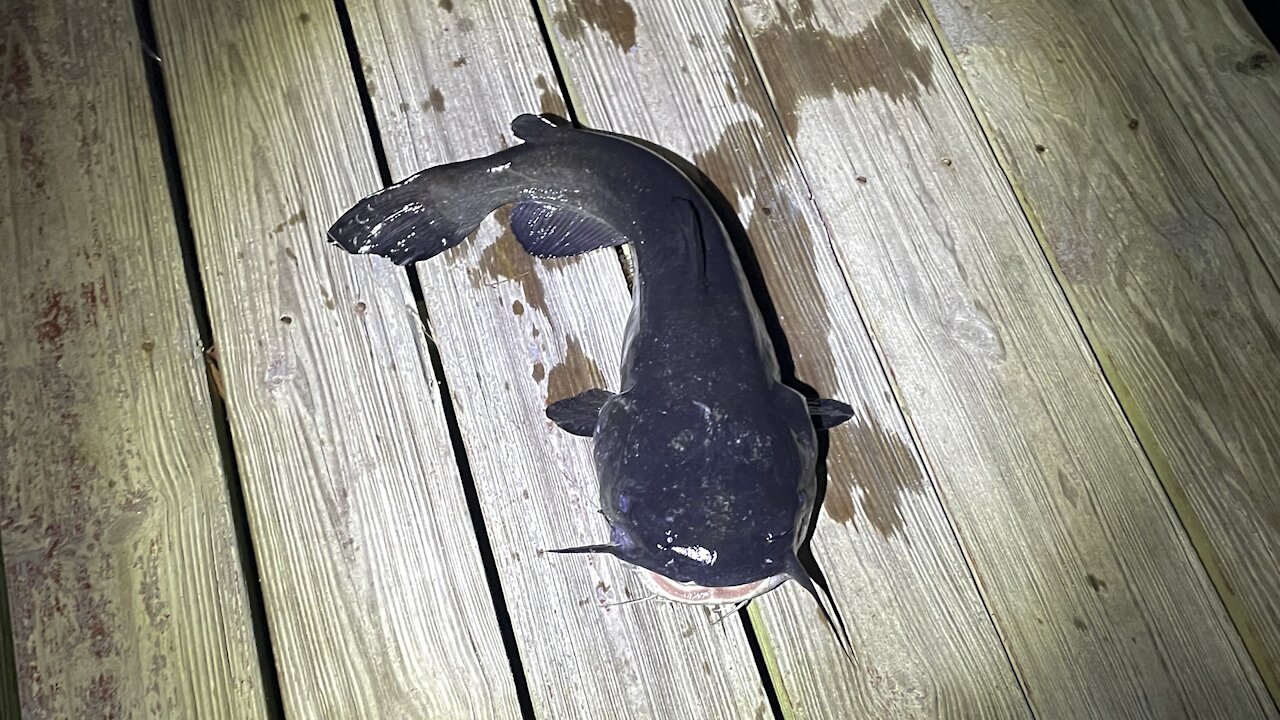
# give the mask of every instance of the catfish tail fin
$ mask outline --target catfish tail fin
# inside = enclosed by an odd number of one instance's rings
[[[486,216],[502,205],[516,198],[517,187],[505,188],[485,175],[485,170],[502,165],[499,153],[486,158],[432,167],[367,196],[340,217],[327,232],[330,242],[352,253],[381,255],[403,265],[431,257],[459,244],[476,229]]]
[[[537,257],[561,257],[628,242],[628,238],[600,214],[599,203],[587,201],[599,195],[595,188],[581,184],[592,176],[590,162],[602,162],[600,153],[589,154],[582,168],[574,163],[584,162],[583,154],[572,152],[580,133],[567,121],[552,115],[537,116],[525,114],[513,119],[512,132],[525,142],[485,157],[428,168],[361,200],[334,223],[327,234],[330,242],[352,253],[382,255],[401,265],[432,257],[463,242],[493,210],[515,201],[511,219],[513,233],[527,252]]]

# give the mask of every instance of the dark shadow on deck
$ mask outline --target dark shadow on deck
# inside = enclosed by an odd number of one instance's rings
[[[0,544],[0,718],[21,718],[15,652],[9,608],[3,557],[3,546]]]

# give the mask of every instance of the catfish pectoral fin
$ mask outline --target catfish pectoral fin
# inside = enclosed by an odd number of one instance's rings
[[[555,402],[548,406],[545,411],[548,418],[565,431],[575,435],[589,437],[594,434],[600,412],[604,404],[616,394],[599,388],[592,388],[578,395]]]
[[[808,406],[809,414],[819,429],[829,429],[837,426],[853,417],[854,412],[851,406],[837,400],[825,398],[814,400],[808,400]]]

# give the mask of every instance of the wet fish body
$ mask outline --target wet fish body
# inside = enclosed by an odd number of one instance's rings
[[[602,511],[612,529],[609,542],[558,551],[609,553],[642,569],[654,592],[680,602],[742,603],[792,578],[814,593],[813,583],[797,558],[816,497],[816,427],[832,427],[850,417],[849,407],[832,400],[811,401],[783,383],[772,344],[725,227],[699,183],[662,149],[632,138],[579,128],[552,116],[521,115],[512,122],[513,132],[525,142],[489,156],[430,168],[362,200],[331,227],[330,240],[350,252],[379,254],[402,264],[427,259],[461,243],[493,211],[512,202],[511,228],[524,249],[537,257],[562,257],[630,242],[635,265],[634,299],[625,335],[620,393],[594,389],[548,406],[547,415],[569,433],[593,437]]]

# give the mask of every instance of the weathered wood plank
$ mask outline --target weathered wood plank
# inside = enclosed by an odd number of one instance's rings
[[[734,2],[848,277],[870,326],[1032,705],[1041,717],[1257,717],[1272,714],[1248,658],[1100,373],[925,19],[915,2],[742,1]],[[999,116],[1016,112],[1039,87],[1025,75],[1055,72],[1052,57],[1009,66]],[[1051,28],[1038,43],[1054,50],[1065,42],[1049,8],[1027,15],[1008,15],[990,28],[1012,38],[1024,27]],[[1095,113],[1117,112],[1088,82],[1054,90]],[[1094,197],[1060,194],[1046,213],[1073,203],[1098,209]],[[1052,152],[1066,156],[1086,139],[1058,137]],[[1075,111],[1060,103],[1047,123],[1068,124]],[[1136,208],[1106,217],[1137,225],[1146,216]],[[989,63],[972,66],[987,83],[1001,68]],[[1098,176],[1107,177],[1107,164],[1073,161]],[[1061,187],[1107,190],[1081,177]],[[1034,139],[1014,143],[1034,160]],[[1115,233],[1089,231],[1088,238],[1110,239]],[[965,13],[957,4],[946,2],[950,14]],[[1093,268],[1102,275],[1105,248]]]
[[[0,307],[0,528],[23,718],[172,717],[246,718],[266,716],[264,691],[201,354],[199,333],[186,280],[130,1],[82,2],[74,13],[41,1],[7,3],[0,29],[0,113],[4,145],[0,155]]]
[[[768,703],[737,617],[711,627],[704,611],[650,603],[608,608],[599,605],[646,594],[638,577],[612,559],[544,555],[543,549],[602,541],[608,532],[597,511],[598,487],[587,440],[566,434],[545,419],[544,405],[594,386],[617,388],[621,340],[630,299],[614,253],[602,252],[556,262],[536,262],[517,245],[500,210],[465,246],[418,266],[432,331],[441,353],[537,714],[549,718],[747,718],[767,715]],[[520,111],[564,110],[530,4],[522,0],[416,3],[381,0],[348,4],[393,177],[398,179],[429,165],[490,153],[513,141],[507,126]]]
[[[823,225],[752,67],[746,46],[724,6],[673,2],[637,4],[552,1],[544,3],[553,40],[580,117],[588,124],[646,137],[688,156],[718,184],[742,216],[794,360],[796,376],[823,394],[850,401],[860,412],[856,420],[830,433],[827,497],[813,546],[852,634],[858,661],[845,662],[810,597],[791,584],[752,605],[785,714],[797,717],[1026,717],[1028,712],[885,377],[828,242]]]
[[[247,0],[213,3],[165,0],[156,3],[156,20],[200,258],[263,584],[286,712],[297,718],[513,717],[519,713],[510,669],[499,634],[414,300],[403,272],[385,263],[347,257],[326,246],[323,232],[331,219],[379,183],[332,2]]]
[[[1280,58],[1241,0],[1148,0],[1112,4],[1144,63],[1163,92],[1275,279],[1280,276],[1280,167],[1280,144],[1274,126],[1280,114]],[[1273,682],[1280,672],[1274,672],[1277,645],[1270,643]],[[1280,625],[1280,616],[1272,615],[1270,625]]]
[[[1187,118],[1198,114],[1185,103],[1171,108],[1109,2],[983,2],[964,7],[946,0],[935,3],[938,25],[952,41],[958,65],[968,79],[972,97],[1107,374],[1267,683],[1280,695],[1280,485],[1280,293],[1238,218],[1247,217],[1256,231],[1276,242],[1277,196],[1264,188],[1279,177],[1274,169],[1257,177],[1262,195],[1239,194],[1241,215],[1234,214],[1203,158],[1237,152],[1258,156],[1244,165],[1218,167],[1220,180],[1237,189],[1254,182],[1253,166],[1280,151],[1272,131],[1252,142],[1246,138],[1261,125],[1205,119],[1197,134],[1204,139],[1223,129],[1206,155],[1186,133]],[[1220,33],[1224,21],[1201,15],[1193,32]],[[1265,99],[1260,83],[1258,94],[1237,93],[1244,113],[1250,98]],[[1235,83],[1223,78],[1221,91]]]

